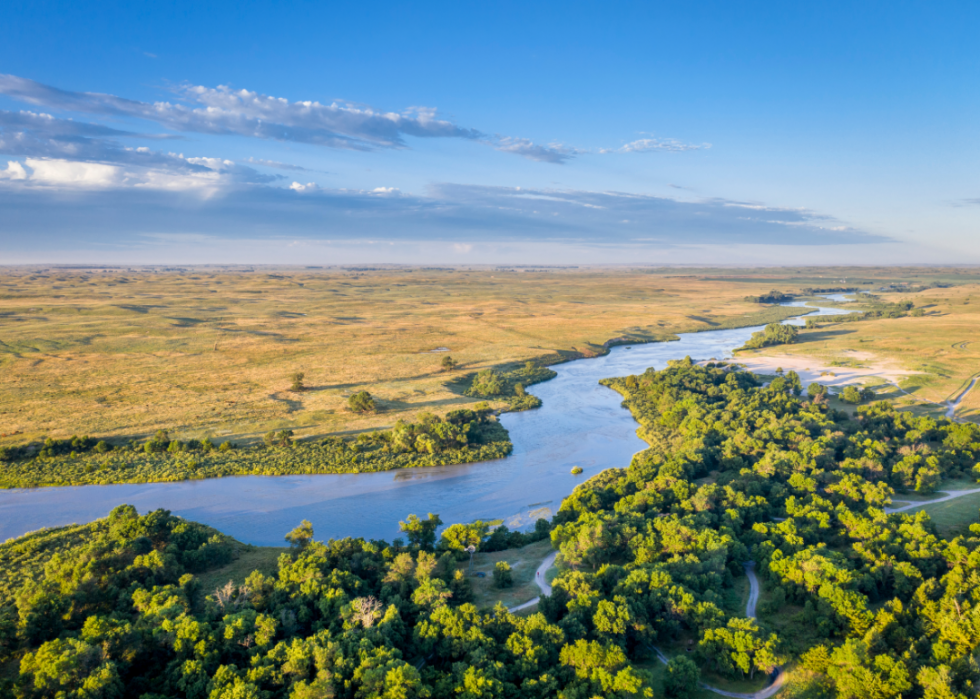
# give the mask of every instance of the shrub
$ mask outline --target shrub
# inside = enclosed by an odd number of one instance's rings
[[[493,583],[496,588],[507,588],[513,586],[513,579],[510,565],[506,561],[501,561],[496,563],[493,573]]]
[[[750,340],[746,342],[744,349],[756,349],[768,346],[794,343],[799,333],[798,327],[779,323],[771,323],[765,327],[764,331],[758,331],[751,336]]]
[[[583,473],[583,469],[582,468],[578,466],[574,466],[571,470],[572,475],[577,475]]]
[[[815,382],[813,382],[808,385],[807,389],[807,393],[810,398],[814,398],[819,395],[825,395],[828,391],[827,387]]]
[[[492,369],[484,369],[479,372],[473,382],[471,389],[472,393],[477,396],[486,397],[498,395],[504,392],[505,388],[505,383],[499,374]]]
[[[304,391],[306,388],[304,384],[305,374],[304,372],[296,372],[290,375],[291,383],[290,391],[299,392]]]
[[[847,386],[840,395],[840,400],[846,403],[855,404],[862,402],[862,395],[860,390],[853,386]]]
[[[441,369],[444,371],[451,371],[456,368],[457,362],[449,355],[445,355],[441,361]]]
[[[351,411],[356,413],[377,412],[376,402],[369,392],[365,391],[361,391],[351,395],[348,399],[348,406]]]

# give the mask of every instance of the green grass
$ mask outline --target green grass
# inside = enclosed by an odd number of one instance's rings
[[[479,608],[494,607],[499,600],[507,607],[513,607],[539,596],[540,590],[535,582],[535,575],[538,565],[553,551],[550,541],[546,539],[521,548],[489,553],[474,553],[472,569],[469,578],[472,585],[475,598],[474,603]],[[505,561],[512,567],[513,587],[501,589],[494,588],[492,574],[495,566],[498,561]],[[466,573],[468,562],[464,561],[459,564],[458,568]],[[482,578],[476,576],[479,571],[486,576]]]
[[[942,502],[931,504],[926,504],[905,512],[907,514],[914,514],[920,511],[927,512],[941,534],[947,538],[969,533],[969,525],[980,522],[980,493],[974,493]]]
[[[245,544],[238,544],[237,557],[232,562],[225,566],[207,571],[196,576],[199,583],[202,594],[207,595],[231,581],[236,585],[241,585],[252,572],[257,570],[268,576],[274,575],[278,569],[278,559],[280,555],[289,551],[289,547],[262,547]]]

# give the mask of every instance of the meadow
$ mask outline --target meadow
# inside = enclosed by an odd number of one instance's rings
[[[211,438],[252,444],[270,430],[293,429],[299,439],[385,428],[426,410],[441,415],[479,400],[464,394],[465,376],[488,367],[512,369],[532,359],[543,365],[603,353],[609,343],[667,340],[679,333],[767,323],[787,317],[789,309],[745,301],[773,289],[935,282],[974,284],[980,276],[975,270],[868,268],[718,270],[694,269],[509,268],[505,269],[343,268],[242,269],[204,267],[179,269],[6,268],[0,278],[0,446],[81,434],[122,441],[167,429],[177,439]],[[934,316],[955,306],[952,302],[921,318],[911,319],[902,337],[916,335],[915,322],[927,327],[932,341],[943,343],[949,357],[922,357],[924,363],[971,359],[969,317],[950,327]],[[379,401],[378,413],[356,414],[347,409],[347,397],[365,389]],[[969,298],[967,286],[924,292],[922,299]],[[304,372],[306,391],[290,391],[290,375]],[[440,361],[448,352],[459,366],[443,372]],[[892,343],[878,340],[874,350],[891,351]],[[866,332],[855,324],[842,333]],[[960,302],[957,314],[971,307]]]

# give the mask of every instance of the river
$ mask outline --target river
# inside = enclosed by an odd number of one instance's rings
[[[669,360],[689,355],[695,359],[727,358],[760,327],[682,334],[679,341],[614,347],[606,356],[554,365],[558,377],[528,389],[544,401],[538,410],[501,415],[514,445],[513,454],[505,459],[474,464],[362,474],[330,474],[307,476],[244,476],[173,483],[102,485],[0,490],[0,541],[45,527],[88,522],[103,516],[120,503],[133,504],[141,513],[162,507],[182,517],[210,525],[242,541],[259,545],[283,545],[283,535],[305,519],[311,521],[318,539],[352,536],[390,540],[398,535],[398,522],[410,514],[438,513],[446,523],[501,519],[512,528],[528,527],[539,517],[550,518],[575,486],[607,468],[628,466],[632,456],[646,445],[634,434],[637,426],[617,393],[598,384],[599,379],[643,372],[647,367],[664,368]],[[817,314],[834,315],[850,312],[831,308],[818,308]],[[569,473],[575,465],[584,469],[580,476]],[[801,325],[804,321],[797,317],[786,322]],[[806,303],[797,301],[785,305],[801,307]]]

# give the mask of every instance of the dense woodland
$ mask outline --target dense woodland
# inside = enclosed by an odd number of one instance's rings
[[[798,662],[787,697],[972,698],[980,675],[974,655],[980,641],[980,524],[953,541],[940,538],[926,515],[886,514],[884,508],[897,490],[931,491],[945,478],[972,476],[980,454],[980,428],[897,412],[882,402],[859,408],[855,419],[829,407],[822,392],[806,395],[793,372],[764,386],[753,375],[721,366],[699,367],[686,360],[666,369],[604,382],[621,393],[650,445],[628,468],[608,470],[574,490],[552,522],[551,538],[563,564],[552,595],[527,617],[472,606],[468,579],[456,567],[466,545],[488,546],[492,537],[484,524],[452,526],[438,539],[439,518],[407,518],[404,541],[316,540],[306,524],[289,535],[294,551],[281,555],[276,575],[253,574],[241,584],[202,590],[194,574],[222,564],[232,555],[226,539],[208,529],[157,511],[141,517],[125,506],[95,525],[38,533],[0,546],[0,651],[6,671],[0,693],[16,697],[264,698],[366,697],[496,698],[688,696],[700,672],[739,678]],[[746,619],[730,593],[748,561],[755,561],[766,587],[759,620]],[[653,667],[654,648],[692,648],[671,662],[662,685],[645,668]],[[497,536],[497,546],[523,543]]]
[[[443,418],[425,412],[413,423],[398,421],[391,430],[367,432],[350,439],[330,437],[317,441],[295,441],[290,429],[267,434],[262,445],[236,449],[228,442],[217,444],[208,439],[181,441],[160,430],[153,438],[113,446],[84,436],[62,440],[48,439],[44,443],[0,450],[0,487],[28,487],[52,485],[163,482],[240,475],[270,475],[368,472],[483,461],[505,457],[513,448],[508,435],[486,404],[478,404],[475,410],[459,409],[450,412]]]

